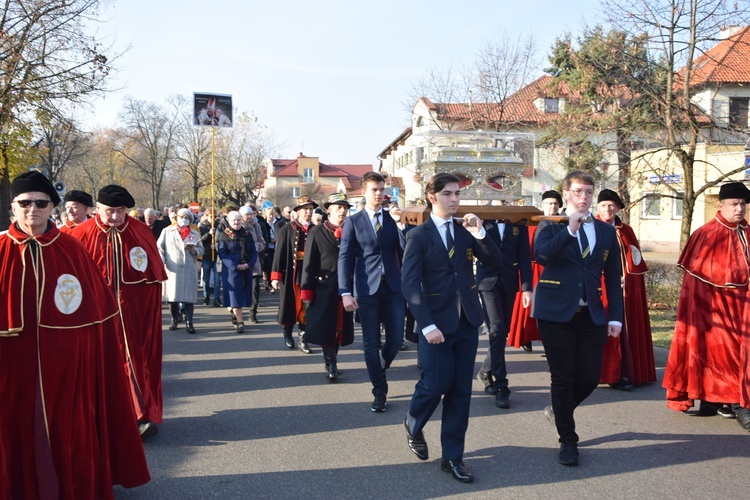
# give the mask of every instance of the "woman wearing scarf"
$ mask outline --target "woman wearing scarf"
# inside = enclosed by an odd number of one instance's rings
[[[195,227],[191,226],[192,216],[188,208],[184,208],[177,211],[176,224],[168,227],[162,232],[157,242],[157,246],[162,260],[166,268],[168,279],[165,285],[165,291],[166,299],[170,305],[171,321],[169,329],[176,330],[178,325],[180,313],[179,306],[183,302],[187,333],[195,333],[193,322],[194,304],[197,300],[197,291],[196,280],[200,267],[198,258],[204,254],[204,249],[199,232]]]
[[[243,313],[242,308],[252,306],[253,268],[258,256],[253,237],[242,227],[242,215],[237,211],[233,211],[226,215],[227,225],[223,230],[217,233],[218,253],[222,263],[223,305],[231,307],[237,324],[237,334],[244,333]]]

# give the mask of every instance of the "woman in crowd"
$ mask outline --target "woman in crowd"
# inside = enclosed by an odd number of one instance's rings
[[[157,242],[158,249],[167,271],[168,278],[165,288],[165,297],[170,306],[171,321],[169,329],[176,331],[180,316],[180,303],[184,304],[184,312],[187,332],[191,334],[195,333],[193,322],[194,304],[197,300],[197,291],[196,280],[200,267],[198,258],[205,254],[199,231],[191,227],[192,215],[189,209],[183,208],[176,213],[176,224],[170,226],[163,230]]]
[[[253,268],[258,256],[252,236],[248,233],[242,225],[242,215],[237,211],[231,211],[226,216],[227,224],[221,232],[217,233],[218,253],[222,263],[223,304],[231,309],[236,323],[237,333],[244,333],[243,307],[252,306]]]

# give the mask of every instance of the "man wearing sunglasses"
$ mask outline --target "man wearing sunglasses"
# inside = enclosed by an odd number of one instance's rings
[[[124,332],[126,368],[142,440],[147,439],[158,432],[158,426],[162,421],[163,400],[161,375],[162,365],[162,314],[161,310],[162,282],[166,280],[166,273],[151,230],[143,223],[128,215],[128,209],[135,205],[134,199],[126,189],[117,185],[107,185],[98,192],[95,216],[74,229],[71,234],[81,240],[115,295],[119,300],[119,313]]]
[[[121,366],[122,355],[116,334],[117,303],[95,266],[76,239],[60,232],[50,220],[53,209],[60,199],[50,181],[37,171],[19,175],[11,184],[12,210],[15,220],[6,233],[0,235],[0,299],[6,308],[0,318],[0,452],[0,469],[6,472],[0,485],[0,498],[95,498],[112,497],[112,484],[134,487],[150,481],[143,448],[139,441],[127,381]]]

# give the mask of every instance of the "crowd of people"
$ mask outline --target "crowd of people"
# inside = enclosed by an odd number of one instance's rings
[[[626,207],[616,191],[599,190],[594,218],[594,179],[577,170],[564,177],[560,191],[542,193],[543,221],[531,227],[501,219],[483,220],[470,212],[459,219],[460,179],[452,174],[435,174],[424,187],[430,216],[419,227],[403,223],[399,206],[386,196],[384,176],[369,171],[361,180],[363,197],[353,214],[347,196],[335,192],[322,205],[303,195],[294,207],[225,206],[219,215],[208,209],[198,216],[184,205],[168,209],[163,218],[153,209],[136,209],[132,195],[121,185],[104,186],[95,197],[78,189],[67,192],[62,201],[47,177],[35,172],[20,175],[11,184],[13,223],[0,237],[3,294],[9,309],[0,319],[0,397],[0,467],[7,480],[0,484],[0,498],[111,498],[114,483],[133,488],[150,480],[142,443],[157,433],[163,420],[162,365],[162,303],[168,304],[170,329],[196,334],[195,303],[216,307],[226,307],[237,335],[245,333],[245,321],[257,323],[261,290],[278,295],[278,321],[284,346],[310,355],[319,345],[328,381],[341,380],[337,357],[340,348],[354,343],[354,322],[360,323],[366,369],[372,386],[371,412],[385,413],[388,403],[388,371],[407,339],[417,344],[420,375],[403,421],[408,448],[422,461],[430,457],[423,429],[442,401],[441,469],[460,482],[474,482],[474,475],[463,460],[480,326],[486,324],[490,347],[476,376],[501,410],[511,408],[511,376],[505,362],[506,345],[532,352],[532,341],[540,341],[550,369],[550,405],[542,410],[559,433],[559,464],[578,466],[579,454],[574,412],[600,383],[624,391],[656,380],[644,275],[648,271],[633,230],[616,215]],[[669,408],[685,412],[700,400],[699,414],[736,418],[743,429],[750,430],[750,388],[748,287],[750,263],[746,209],[750,193],[743,183],[732,182],[721,186],[717,216],[691,236],[677,264],[685,271],[675,334],[663,382]],[[54,222],[53,209],[64,201],[64,220]]]

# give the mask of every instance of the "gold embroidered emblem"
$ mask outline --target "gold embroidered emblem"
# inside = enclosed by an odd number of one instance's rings
[[[466,251],[466,255],[467,259],[471,261],[474,257],[472,248],[468,248]]]
[[[640,250],[634,245],[630,245],[631,254],[634,265],[638,266],[642,261],[642,256]]]
[[[605,250],[603,253],[603,257],[602,257],[604,262],[606,262],[607,258],[608,258],[609,250]]]
[[[512,233],[514,237],[517,237],[519,234],[519,228],[517,227],[513,227],[512,229]]]
[[[54,295],[55,304],[59,311],[65,314],[72,314],[79,308],[82,302],[83,296],[80,283],[76,277],[69,274],[64,274],[58,277],[57,284]]]
[[[148,265],[148,257],[145,251],[142,247],[136,246],[131,249],[129,253],[131,266],[138,271],[143,272],[145,271]]]

